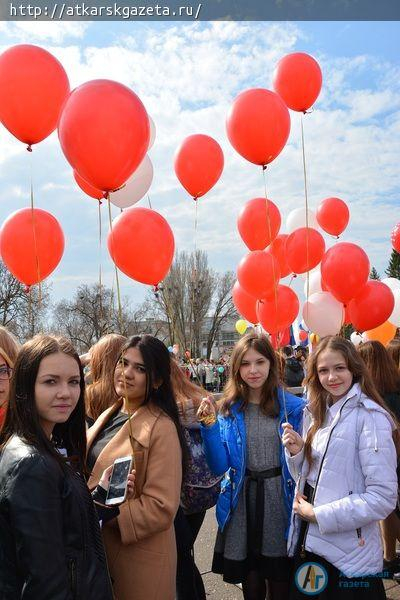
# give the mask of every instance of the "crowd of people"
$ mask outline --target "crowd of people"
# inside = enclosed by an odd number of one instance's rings
[[[147,334],[126,338],[112,333],[101,339],[81,358],[67,339],[41,334],[21,345],[5,328],[0,329],[0,595],[5,600],[112,600],[206,600],[206,591],[192,551],[207,510],[216,505],[217,533],[212,558],[212,572],[221,574],[226,583],[241,583],[244,600],[296,600],[310,595],[321,599],[385,598],[382,577],[400,578],[400,563],[395,546],[400,537],[398,458],[400,451],[400,339],[385,347],[378,342],[366,342],[357,347],[340,336],[324,337],[307,357],[307,349],[287,347],[275,352],[267,336],[253,330],[238,341],[227,364],[203,360],[180,362],[159,339]],[[133,468],[127,479],[127,491],[120,504],[107,505],[106,496],[115,460],[130,456]]]

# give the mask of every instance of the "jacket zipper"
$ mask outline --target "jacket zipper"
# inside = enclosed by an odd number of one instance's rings
[[[349,398],[342,406],[339,412],[339,416],[335,425],[331,430],[329,434],[328,440],[326,446],[323,456],[321,460],[316,482],[310,503],[313,505],[320,476],[323,464],[328,448],[332,433],[336,427],[339,422],[341,415],[343,409],[345,405],[349,400]],[[308,533],[310,522],[308,522],[305,531],[301,548],[300,553],[300,558],[305,558],[305,547],[306,537]]]
[[[70,584],[72,595],[72,596],[75,600],[76,597],[76,563],[74,558],[70,558],[69,561]]]

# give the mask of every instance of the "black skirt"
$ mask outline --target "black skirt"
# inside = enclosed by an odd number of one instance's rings
[[[279,582],[288,582],[291,580],[292,572],[293,559],[286,556],[280,557],[270,557],[249,555],[245,560],[240,561],[230,560],[225,558],[222,553],[214,552],[212,566],[212,572],[223,575],[223,580],[228,583],[236,584],[244,582],[251,571],[256,571],[262,575],[264,579]]]

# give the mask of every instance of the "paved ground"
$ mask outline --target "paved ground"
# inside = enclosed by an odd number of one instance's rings
[[[209,510],[199,534],[195,546],[195,554],[196,562],[203,576],[208,600],[243,600],[243,596],[239,587],[224,583],[221,576],[210,573],[212,556],[216,532],[216,523],[214,510]],[[388,600],[400,600],[400,586],[392,581],[386,581],[385,585]]]

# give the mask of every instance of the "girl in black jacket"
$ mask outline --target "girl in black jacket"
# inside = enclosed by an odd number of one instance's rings
[[[101,539],[98,517],[84,478],[85,470],[86,436],[84,416],[84,378],[78,355],[66,339],[40,335],[25,344],[18,355],[11,383],[9,405],[3,428],[0,433],[0,596],[2,600],[66,600],[81,599],[112,600],[113,596]],[[103,475],[101,483],[107,488],[110,468]],[[109,509],[103,507],[104,517]]]

